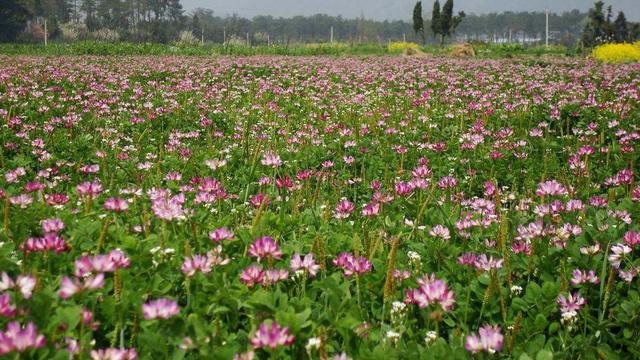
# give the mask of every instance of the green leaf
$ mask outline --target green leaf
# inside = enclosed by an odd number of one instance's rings
[[[553,353],[550,351],[546,349],[542,349],[544,350],[539,351],[536,356],[536,360],[553,360]]]

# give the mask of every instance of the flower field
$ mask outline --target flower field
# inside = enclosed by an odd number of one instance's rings
[[[0,357],[41,359],[414,359],[514,358],[519,360],[640,358],[640,245],[639,209],[640,64],[609,65],[580,60],[465,60],[394,57],[55,57],[0,57]]]

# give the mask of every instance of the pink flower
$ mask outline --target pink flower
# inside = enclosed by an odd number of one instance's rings
[[[278,167],[283,164],[278,154],[274,153],[275,152],[268,151],[263,154],[263,157],[261,161],[262,165],[267,166],[273,167],[274,168]]]
[[[84,182],[76,186],[76,190],[79,195],[83,197],[94,198],[103,192],[103,188],[99,181],[92,182]]]
[[[539,196],[550,196],[563,195],[567,195],[568,193],[566,189],[563,185],[558,182],[554,180],[549,180],[538,184],[538,188],[535,193]]]
[[[152,199],[152,210],[156,216],[161,219],[169,221],[176,220],[182,220],[186,218],[186,214],[182,206],[185,201],[184,195],[182,194],[170,196],[166,193],[158,197]]]
[[[414,186],[411,183],[400,181],[395,184],[395,191],[396,195],[401,196],[407,196],[411,194],[414,190]]]
[[[355,208],[354,204],[348,200],[344,199],[340,200],[342,201],[339,201],[335,208],[335,213],[334,218],[339,219],[348,218]]]
[[[157,300],[151,301],[142,305],[142,309],[143,315],[146,320],[163,319],[168,319],[180,313],[180,309],[175,301],[168,299],[162,298]]]
[[[33,201],[33,199],[30,195],[24,194],[20,194],[22,195],[14,196],[10,197],[9,200],[12,205],[16,205],[23,209],[27,208]]]
[[[417,305],[421,308],[425,308],[432,304],[439,304],[444,311],[451,311],[455,304],[455,294],[450,290],[445,282],[436,278],[434,273],[417,279],[419,287],[416,289],[410,289],[406,291],[405,303],[412,303]]]
[[[234,234],[225,227],[221,228],[219,228],[209,233],[209,239],[214,242],[219,242],[223,240],[230,240],[234,238]]]
[[[572,294],[570,292],[566,298],[564,295],[559,295],[557,299],[560,309],[562,313],[567,313],[573,311],[577,312],[586,302],[584,298],[578,293]]]
[[[286,177],[278,178],[276,180],[276,187],[279,189],[289,189],[293,187],[293,183],[290,177],[288,176],[284,176]]]
[[[623,257],[627,254],[632,253],[632,248],[624,244],[615,244],[610,247],[611,252],[608,258],[612,265],[615,269],[619,269]]]
[[[376,202],[377,203],[370,203],[365,205],[362,210],[362,214],[363,216],[372,217],[378,215],[380,211],[380,204]]]
[[[190,257],[185,257],[181,269],[184,274],[189,277],[194,276],[197,271],[199,271],[206,275],[211,272],[214,266],[221,265],[227,265],[231,260],[220,256],[223,247],[219,246],[217,248],[212,250],[205,255],[194,255]]]
[[[294,343],[295,337],[289,334],[289,331],[287,327],[282,327],[274,321],[272,321],[270,327],[266,321],[260,325],[258,330],[250,340],[251,345],[257,348],[267,348],[275,349],[281,346],[288,346]]]
[[[590,270],[588,273],[579,269],[575,269],[572,273],[571,285],[578,285],[586,283],[598,284],[599,280],[594,271]]]
[[[449,240],[450,238],[450,230],[442,225],[435,225],[429,232],[430,235],[434,237],[438,237],[444,240]]]
[[[247,268],[240,274],[240,281],[249,287],[253,287],[256,283],[262,283],[265,274],[260,265],[256,264],[252,264]]]
[[[16,321],[8,323],[6,331],[0,333],[0,355],[3,355],[13,351],[20,353],[28,349],[42,348],[45,345],[46,341],[43,335],[37,333],[37,328],[33,323],[29,322],[24,328]]]
[[[248,250],[248,254],[253,257],[256,257],[259,261],[263,258],[269,257],[275,259],[280,259],[282,255],[279,249],[277,244],[274,239],[268,236],[264,236],[255,240],[250,246]]]
[[[264,271],[264,275],[261,282],[261,285],[266,286],[272,285],[279,281],[288,279],[289,274],[286,269],[269,269]]]
[[[60,289],[58,293],[62,299],[67,299],[77,293],[87,290],[91,290],[100,288],[104,286],[104,274],[100,273],[95,276],[91,276],[85,277],[83,282],[76,278],[71,278],[64,276],[61,281]]]
[[[256,208],[269,206],[268,205],[270,204],[270,200],[267,195],[263,193],[259,193],[251,197],[252,198],[248,201],[252,206]]]
[[[126,349],[109,348],[105,349],[91,350],[91,360],[137,360],[137,353],[135,349]]]
[[[457,181],[454,177],[448,176],[446,176],[441,178],[438,182],[438,187],[443,190],[452,188],[457,186],[458,182]]]
[[[303,271],[308,272],[311,277],[314,277],[320,269],[320,267],[315,261],[312,253],[309,253],[304,256],[304,259],[302,259],[300,254],[296,253],[292,257],[290,264],[290,269],[292,272]]]
[[[61,253],[70,249],[64,239],[56,234],[54,231],[50,233],[46,233],[42,238],[28,238],[24,243],[19,246],[19,248],[27,253],[39,251],[54,251],[57,253]]]
[[[9,293],[5,293],[0,295],[0,316],[7,317],[11,317],[15,316],[16,312],[16,307],[11,302],[11,297]]]
[[[130,265],[130,261],[126,254],[118,249],[116,249],[105,255],[87,256],[83,256],[75,261],[75,276],[82,277],[90,273],[96,273],[113,272],[120,268],[125,268]]]
[[[477,353],[481,351],[485,351],[491,354],[502,351],[503,337],[499,326],[492,326],[487,324],[479,329],[478,334],[471,334],[466,337],[465,348],[472,353]]]
[[[340,253],[337,258],[332,261],[334,265],[342,268],[345,276],[349,277],[355,274],[359,275],[372,271],[372,264],[367,258],[363,257],[356,257],[349,253]]]
[[[28,275],[18,275],[14,281],[5,271],[0,274],[0,291],[5,291],[9,289],[17,289],[22,295],[26,299],[30,299],[32,295],[34,289],[36,285],[36,278],[32,276]]]
[[[126,211],[129,207],[129,203],[125,199],[119,198],[109,198],[107,199],[106,199],[103,206],[106,210],[118,212],[122,212]]]
[[[186,276],[191,277],[195,275],[197,271],[201,271],[205,275],[209,273],[212,269],[210,264],[207,260],[206,256],[199,255],[195,255],[190,257],[185,257],[181,269]]]
[[[474,266],[478,269],[486,271],[488,271],[492,269],[497,269],[502,267],[503,259],[500,259],[494,260],[492,256],[488,257],[484,254],[481,254],[476,258]]]
[[[62,231],[65,227],[64,223],[59,219],[56,218],[52,219],[48,219],[44,220],[41,222],[42,228],[44,233],[56,233],[56,234]]]
[[[623,237],[623,241],[628,245],[632,247],[636,247],[636,246],[640,245],[640,232],[636,231],[629,231],[625,233]]]

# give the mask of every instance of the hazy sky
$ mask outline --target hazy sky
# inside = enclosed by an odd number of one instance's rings
[[[297,15],[310,15],[319,13],[333,15],[341,15],[348,18],[359,17],[363,12],[366,18],[381,19],[400,19],[409,20],[416,0],[181,0],[182,4],[187,11],[200,7],[212,9],[217,15],[228,15],[236,13],[241,16],[248,17],[259,15],[272,15],[276,17],[289,17]],[[455,11],[462,10],[468,13],[474,13],[499,12],[507,10],[518,11],[542,11],[548,7],[552,11],[560,12],[575,9],[586,10],[593,5],[594,1],[590,0],[455,0]],[[605,4],[612,4],[615,15],[620,10],[624,11],[628,19],[636,21],[640,20],[640,0],[605,0]],[[433,0],[423,0],[423,7],[426,12],[430,12]],[[441,0],[441,5],[446,1]]]

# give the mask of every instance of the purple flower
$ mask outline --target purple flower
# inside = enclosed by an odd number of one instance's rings
[[[333,265],[343,268],[345,276],[349,277],[355,274],[361,274],[369,272],[372,270],[372,264],[367,258],[363,257],[356,257],[349,253],[340,253],[337,258],[333,260]]]
[[[344,199],[343,199],[336,205],[335,209],[335,213],[334,218],[339,219],[348,218],[355,208],[354,204],[348,200]]]
[[[104,287],[104,273],[100,273],[95,276],[88,276],[84,277],[82,282],[77,278],[71,278],[64,276],[61,281],[60,289],[58,293],[62,299],[67,299],[73,295],[82,291],[95,289]]]
[[[563,195],[567,195],[568,193],[566,189],[563,185],[558,182],[554,180],[549,180],[538,184],[538,188],[535,193],[539,196],[550,196]]]
[[[292,257],[290,264],[290,269],[292,272],[303,271],[308,272],[311,277],[314,277],[320,269],[320,267],[315,261],[312,253],[306,254],[303,259],[300,254],[296,252]]]
[[[44,346],[46,341],[43,335],[37,333],[37,328],[33,323],[29,322],[24,328],[16,321],[8,323],[6,331],[0,333],[0,355],[3,355],[13,351],[20,353],[28,349],[40,348]]]
[[[433,236],[434,237],[438,237],[444,240],[450,240],[450,233],[449,229],[442,225],[436,225],[429,231],[429,235]]]
[[[93,182],[84,182],[76,186],[76,190],[79,195],[83,197],[94,198],[104,191],[102,185],[97,181]]]
[[[209,239],[214,242],[219,242],[223,240],[229,240],[233,239],[234,235],[231,231],[225,227],[222,227],[210,232],[209,235]]]
[[[30,299],[32,295],[34,289],[36,285],[36,278],[32,276],[28,275],[18,275],[15,280],[15,281],[11,279],[7,273],[4,272],[0,274],[0,291],[4,291],[10,289],[15,289],[19,291],[25,299]]]
[[[105,349],[91,350],[91,360],[137,360],[137,353],[135,349],[126,349],[109,348]]]
[[[578,285],[586,283],[598,284],[599,280],[594,271],[590,270],[588,273],[585,271],[579,269],[575,269],[572,273],[572,277],[571,282],[572,285]]]
[[[120,198],[109,198],[105,200],[103,207],[107,210],[117,212],[122,212],[126,211],[129,207],[127,200]]]
[[[157,300],[151,301],[142,305],[142,309],[143,315],[146,320],[163,319],[168,319],[180,313],[180,309],[176,302],[172,300],[163,298]]]
[[[45,234],[52,233],[56,233],[56,234],[63,230],[65,227],[64,223],[59,219],[55,218],[53,219],[47,219],[42,221],[41,223],[43,231]]]
[[[274,168],[278,167],[283,164],[278,154],[268,151],[263,154],[263,157],[261,161],[262,165],[267,166],[273,167]]]
[[[9,293],[5,293],[0,295],[0,316],[5,317],[11,317],[15,316],[16,312],[16,306],[11,303],[11,297]]]
[[[563,294],[559,295],[557,301],[560,307],[561,312],[564,313],[572,312],[576,312],[581,309],[581,308],[586,302],[584,298],[578,293],[572,294],[570,292],[566,298]]]
[[[247,268],[240,274],[240,281],[245,284],[249,287],[253,287],[256,283],[262,283],[265,274],[260,265],[256,264],[252,264]]]
[[[478,334],[471,334],[466,337],[465,348],[470,352],[475,354],[481,351],[485,351],[491,354],[502,351],[503,336],[499,326],[494,326],[486,324],[478,330]]]
[[[432,304],[439,304],[444,311],[448,311],[452,310],[455,304],[455,294],[450,290],[445,282],[436,278],[434,273],[417,279],[419,287],[416,289],[408,289],[406,293],[405,303],[410,303],[418,305],[421,308],[425,308]]]
[[[275,240],[269,236],[265,236],[255,240],[250,246],[248,250],[248,254],[253,257],[256,257],[259,261],[263,258],[269,257],[276,259],[280,259],[282,255]]]
[[[267,348],[275,349],[281,346],[288,346],[294,343],[295,337],[289,334],[289,331],[287,327],[282,327],[273,320],[270,325],[266,322],[264,322],[260,325],[258,330],[250,340],[251,345],[257,348]]]

